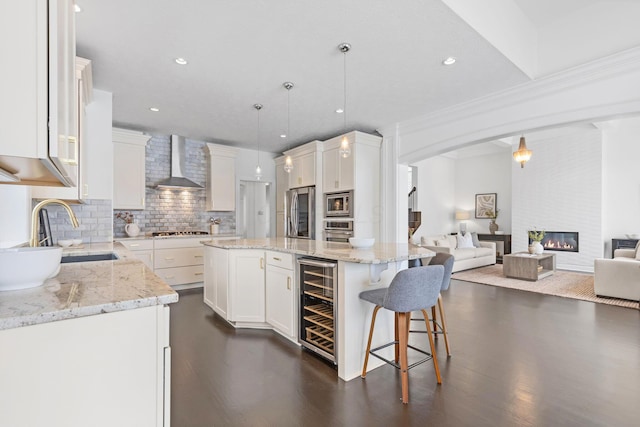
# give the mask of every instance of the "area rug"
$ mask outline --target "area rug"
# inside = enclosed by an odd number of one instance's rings
[[[552,275],[535,282],[508,278],[503,275],[503,266],[498,264],[454,273],[452,279],[533,292],[606,304],[638,309],[639,302],[613,298],[602,298],[595,295],[594,290],[594,278],[592,274],[563,271],[557,271]]]

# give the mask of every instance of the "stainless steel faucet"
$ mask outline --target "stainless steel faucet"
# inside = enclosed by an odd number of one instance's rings
[[[31,235],[29,243],[29,246],[34,247],[39,246],[38,233],[38,228],[39,224],[38,219],[38,215],[41,209],[45,206],[51,204],[59,204],[65,208],[70,218],[72,224],[74,228],[77,228],[79,225],[77,218],[72,210],[69,205],[65,202],[61,200],[57,199],[46,199],[37,204],[33,209],[31,215]]]

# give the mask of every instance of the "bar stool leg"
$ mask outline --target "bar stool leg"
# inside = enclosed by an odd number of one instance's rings
[[[408,383],[408,362],[407,349],[408,337],[406,325],[407,323],[407,317],[408,313],[399,313],[399,335],[400,357],[400,365],[402,388],[402,403],[407,404],[409,400],[408,395],[409,384]]]
[[[429,342],[431,350],[431,353],[438,384],[442,383],[440,372],[437,360],[435,345],[431,328],[428,315],[426,310],[422,309],[423,317],[424,317],[427,330],[427,334],[429,338]]]
[[[439,295],[438,298],[438,310],[440,314],[441,328],[442,332],[444,336],[446,349],[448,357],[452,356],[451,355],[449,342],[448,337],[448,332],[446,324],[444,309],[441,295]]]
[[[365,354],[365,358],[362,372],[361,377],[364,378],[366,377],[368,360],[369,357],[372,340],[373,333],[374,329],[376,316],[378,311],[382,306],[376,306],[373,311],[369,335],[368,342]]]
[[[431,317],[433,325],[433,329],[434,337],[437,341],[438,338],[437,334],[438,328],[438,324],[436,318],[436,306],[432,306],[434,307],[431,307]]]
[[[394,312],[394,339],[395,343],[394,346],[395,354],[394,361],[399,364],[399,358],[400,354],[399,349],[399,330],[398,332],[399,324],[399,314],[398,312]]]

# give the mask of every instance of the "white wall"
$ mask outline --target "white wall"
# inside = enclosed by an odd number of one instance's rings
[[[640,159],[640,144],[638,140],[640,133],[640,117],[612,122],[612,126],[605,127],[603,134],[603,195],[602,202],[603,210],[602,217],[603,221],[602,232],[606,256],[611,256],[611,238],[624,238],[625,234],[640,233],[640,175],[638,165],[638,159]]]
[[[436,234],[446,234],[458,230],[454,220],[455,208],[455,160],[443,157],[435,157],[411,165],[417,168],[418,180],[416,187],[418,195],[417,210],[422,211],[422,223],[414,235],[413,241],[419,242],[421,236],[430,236]],[[406,227],[407,218],[406,213],[402,219]],[[407,193],[405,189],[405,198]]]
[[[594,128],[570,128],[555,136],[545,136],[544,139],[527,138],[527,146],[533,153],[531,159],[522,170],[519,164],[512,162],[513,173],[512,178],[513,221],[512,228],[512,252],[525,251],[528,245],[527,231],[534,227],[550,231],[570,231],[579,233],[579,253],[555,252],[557,268],[582,271],[593,271],[593,260],[603,256],[602,226],[602,141],[601,132]]]
[[[87,182],[89,182],[88,193],[90,199],[113,199],[113,154],[112,131],[112,93],[93,89],[93,101],[86,108],[85,140],[82,145],[86,148],[86,155],[81,158],[86,163]]]
[[[507,234],[511,233],[511,216],[512,212],[511,187],[511,173],[513,160],[510,149],[502,153],[458,159],[455,163],[455,210],[464,210],[470,212],[470,219],[465,221],[469,232],[489,233],[489,219],[475,219],[475,195],[483,193],[497,193],[497,206],[499,213],[496,222],[501,230]],[[459,222],[456,221],[455,229],[459,230]]]
[[[4,185],[0,184],[0,247],[10,247],[22,244],[29,241],[30,226],[31,196],[29,187],[25,186],[11,185]]]

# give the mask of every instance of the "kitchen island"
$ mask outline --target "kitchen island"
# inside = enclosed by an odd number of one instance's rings
[[[337,294],[335,298],[337,309],[335,337],[335,354],[340,378],[347,381],[360,376],[373,306],[359,299],[360,292],[389,285],[397,271],[407,268],[407,260],[432,257],[434,253],[430,250],[407,244],[379,243],[368,249],[354,249],[345,243],[283,238],[250,240],[242,239],[219,241],[203,241],[205,248],[205,301],[212,309],[235,327],[272,328],[292,341],[297,342],[299,324],[298,317],[300,288],[295,258],[306,257],[334,261],[337,265]],[[373,346],[393,340],[393,314],[382,310],[378,315]],[[278,304],[277,312],[287,311],[290,320],[284,328],[280,322],[271,321],[268,315],[273,304]],[[269,271],[272,267],[283,274],[282,286],[286,291],[279,291],[276,283],[270,283]],[[385,363],[376,359],[369,362],[370,370]],[[271,292],[278,292],[279,299],[269,298]]]
[[[63,256],[116,252],[118,260],[61,264],[60,273],[39,287],[25,290],[0,292],[0,414],[1,424],[15,426],[45,425],[50,426],[157,426],[168,425],[170,389],[169,304],[178,301],[178,294],[119,243],[90,245],[80,248],[63,250]]]

